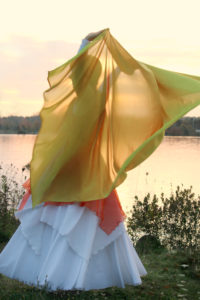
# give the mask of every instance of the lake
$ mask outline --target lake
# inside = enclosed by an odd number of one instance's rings
[[[145,161],[135,169],[129,172],[126,181],[117,189],[123,207],[125,211],[129,211],[134,200],[134,196],[144,197],[145,194],[149,192],[152,194],[156,193],[158,195],[163,192],[168,195],[175,190],[177,185],[183,184],[184,187],[188,187],[193,186],[193,190],[196,194],[200,195],[200,184],[199,180],[200,166],[200,137],[165,137],[162,143],[154,153]],[[22,180],[22,167],[28,163],[31,159],[33,147],[36,135],[8,135],[0,134],[0,164],[2,164],[4,168],[8,168],[11,163],[16,167],[16,177]]]

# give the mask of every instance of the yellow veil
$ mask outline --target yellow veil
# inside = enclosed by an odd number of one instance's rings
[[[69,61],[48,74],[50,88],[44,92],[44,105],[40,114],[42,122],[41,128],[35,142],[31,164],[31,187],[33,206],[45,201],[72,202],[89,201],[107,197],[114,188],[124,181],[127,171],[134,168],[148,157],[159,145],[163,137],[165,129],[169,127],[177,120],[200,103],[200,77],[192,76],[164,70],[137,61],[117,42],[107,29],[91,42],[79,53]]]

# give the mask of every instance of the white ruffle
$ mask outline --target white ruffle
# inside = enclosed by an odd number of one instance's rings
[[[51,290],[62,289],[68,290],[71,289],[99,289],[113,286],[124,287],[126,284],[137,285],[141,283],[140,276],[145,275],[146,272],[138,256],[129,239],[123,224],[121,222],[109,236],[98,226],[99,220],[95,214],[85,207],[81,207],[77,204],[62,206],[46,206],[40,205],[32,210],[31,196],[25,207],[22,211],[18,211],[16,215],[20,220],[21,224],[9,242],[0,255],[0,273],[12,278],[16,278],[29,284],[37,285],[44,285],[46,282]]]

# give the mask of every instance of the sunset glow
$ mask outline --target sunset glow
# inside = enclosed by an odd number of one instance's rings
[[[48,88],[47,77],[47,72],[66,61],[76,53],[82,38],[90,32],[109,27],[111,32],[124,47],[138,60],[167,69],[200,76],[200,41],[199,36],[200,20],[199,16],[200,6],[200,0],[170,0],[166,1],[156,0],[149,1],[145,0],[137,1],[131,0],[117,1],[112,0],[108,1],[76,0],[72,1],[64,0],[53,1],[11,0],[6,1],[0,0],[2,8],[0,22],[1,27],[0,44],[0,116],[13,115],[31,115],[38,114],[43,104],[43,91]],[[193,116],[200,116],[200,108],[196,108],[188,115]]]

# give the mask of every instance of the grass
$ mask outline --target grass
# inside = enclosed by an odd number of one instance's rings
[[[170,252],[164,249],[157,252],[156,251],[146,254],[140,254],[140,257],[147,270],[148,275],[143,278],[143,282],[141,286],[128,286],[124,289],[113,287],[102,290],[80,291],[62,291],[48,292],[46,288],[40,289],[26,285],[16,280],[10,279],[0,274],[0,300],[17,300],[21,299],[28,300],[44,300],[49,299],[53,300],[60,299],[82,299],[86,300],[90,299],[94,300],[101,299],[107,299],[120,300],[125,299],[129,300],[136,299],[167,299],[171,300],[176,299],[192,299],[190,300],[200,299],[200,271],[193,264],[189,256],[180,252]]]

